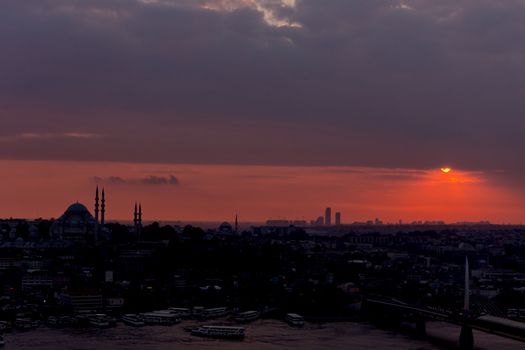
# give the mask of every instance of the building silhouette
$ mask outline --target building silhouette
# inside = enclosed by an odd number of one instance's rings
[[[135,204],[133,218],[134,228],[136,233],[139,240],[141,239],[142,229],[142,210],[141,203],[138,204],[138,207],[136,202]]]
[[[330,226],[332,224],[332,220],[331,208],[329,207],[325,209],[325,214],[324,223],[326,226]]]
[[[99,189],[98,185],[95,192],[94,217],[89,211],[86,206],[78,202],[71,204],[66,210],[52,225],[50,229],[51,237],[57,240],[72,241],[82,243],[98,240],[100,232],[104,230],[105,212],[105,191],[102,189],[101,205],[99,207]]]

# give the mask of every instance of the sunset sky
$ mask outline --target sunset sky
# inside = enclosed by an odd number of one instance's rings
[[[0,217],[57,217],[72,202],[79,200],[91,209],[96,184],[107,188],[109,219],[131,219],[134,201],[142,201],[147,220],[231,220],[237,212],[244,221],[272,218],[311,219],[322,214],[326,205],[342,212],[344,222],[362,221],[379,217],[386,221],[419,220],[525,222],[525,1],[521,0],[351,0],[2,0],[0,12]],[[441,167],[452,167],[451,173],[440,172]]]

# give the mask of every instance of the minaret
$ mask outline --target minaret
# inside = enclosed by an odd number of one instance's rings
[[[103,187],[102,191],[101,206],[101,217],[100,224],[103,226],[105,222],[105,191]]]
[[[139,242],[141,238],[142,226],[142,212],[141,203],[139,203],[138,211],[137,222],[138,236]]]
[[[141,228],[142,226],[142,214],[141,203],[139,203],[138,216],[138,223]]]
[[[94,237],[96,243],[98,241],[99,227],[99,191],[98,184],[96,188],[95,205],[95,230]]]
[[[236,214],[235,221],[235,233],[238,233],[238,214]]]
[[[470,307],[470,287],[469,268],[469,264],[468,257],[466,257],[465,262],[465,279],[464,284],[465,282],[464,289],[464,311],[469,311]]]
[[[95,204],[95,210],[94,208],[95,214],[95,219],[97,222],[98,224],[99,220],[99,189],[97,185],[96,189]]]
[[[137,203],[135,203],[133,218],[133,223],[136,230],[137,224],[137,217],[138,213],[137,208]]]

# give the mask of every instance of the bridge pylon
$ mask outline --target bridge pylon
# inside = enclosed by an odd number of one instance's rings
[[[470,311],[470,276],[468,256],[465,259],[465,265],[464,296],[464,312],[463,316],[465,320],[469,317]],[[465,350],[472,350],[474,346],[474,340],[472,328],[464,323],[461,328],[459,343],[460,349]]]

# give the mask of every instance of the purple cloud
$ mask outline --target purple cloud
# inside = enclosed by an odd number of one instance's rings
[[[54,135],[81,128],[86,135],[103,133],[106,137],[73,142],[82,137],[26,138],[17,142],[3,142],[0,153],[1,158],[100,160],[198,163],[356,165],[380,167],[430,168],[446,163],[469,169],[506,169],[506,174],[525,175],[523,158],[525,123],[523,116],[525,87],[525,4],[521,1],[420,0],[392,1],[303,0],[291,1],[179,1],[99,0],[87,2],[64,0],[5,0],[0,15],[0,37],[3,53],[0,57],[0,106],[3,124],[0,140],[22,134],[28,124],[38,135]]]
[[[118,176],[101,177],[97,176],[93,177],[93,180],[98,184],[102,184],[106,183],[111,184],[121,184],[144,185],[179,185],[180,183],[178,178],[172,175],[166,177],[156,176],[151,175],[144,178],[135,178],[131,179]]]

